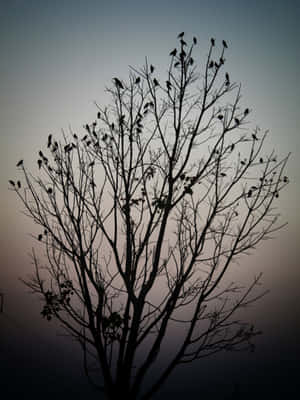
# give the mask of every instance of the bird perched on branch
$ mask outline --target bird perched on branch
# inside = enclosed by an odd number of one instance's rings
[[[21,160],[15,165],[18,167],[22,166],[23,164],[23,160]]]
[[[211,38],[211,45],[214,46],[215,46],[215,39],[213,38]]]
[[[184,36],[184,32],[180,32],[182,33],[178,34],[177,38],[182,38]]]
[[[227,42],[224,40],[222,42],[224,48],[228,48]]]
[[[122,83],[119,79],[115,77],[114,80],[116,86],[121,89],[124,89],[124,87]]]
[[[177,50],[175,47],[174,50],[170,52],[170,56],[176,56],[177,52]]]
[[[50,133],[48,137],[48,142],[47,147],[49,148],[51,146],[52,140],[52,136]]]

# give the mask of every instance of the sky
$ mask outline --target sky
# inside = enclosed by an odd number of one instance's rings
[[[248,277],[264,271],[264,288],[271,290],[269,295],[244,313],[248,320],[252,320],[265,333],[257,339],[257,351],[252,354],[222,354],[176,371],[156,398],[197,398],[200,393],[218,399],[226,397],[235,384],[239,384],[243,398],[278,399],[299,394],[298,371],[300,325],[298,315],[300,272],[299,266],[300,200],[300,118],[299,114],[300,96],[299,74],[300,56],[300,4],[298,0],[274,1],[215,0],[147,1],[54,0],[50,1],[26,0],[0,0],[0,255],[0,288],[5,294],[5,313],[0,315],[0,351],[1,359],[0,372],[1,390],[11,395],[19,393],[25,399],[38,399],[42,393],[59,398],[98,398],[87,383],[81,368],[81,354],[76,345],[60,335],[57,327],[48,324],[39,317],[40,306],[18,279],[30,273],[32,267],[28,255],[33,244],[30,234],[32,226],[22,213],[22,207],[8,187],[8,179],[16,177],[16,162],[22,158],[29,166],[35,162],[38,150],[45,145],[49,132],[59,137],[62,129],[82,130],[82,126],[94,118],[96,112],[94,101],[104,105],[107,99],[104,92],[114,75],[124,79],[128,76],[128,66],[142,66],[146,57],[162,69],[167,65],[169,51],[173,50],[178,32],[185,31],[187,38],[197,37],[199,41],[199,52],[205,56],[210,37],[229,42],[227,67],[233,79],[242,83],[243,102],[253,110],[251,116],[253,124],[271,130],[267,145],[281,156],[292,152],[287,171],[291,183],[278,201],[283,220],[289,224],[269,242],[265,242],[244,262]]]

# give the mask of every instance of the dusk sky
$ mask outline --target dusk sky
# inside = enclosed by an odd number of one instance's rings
[[[226,0],[143,1],[61,0],[0,0],[0,7],[0,203],[0,242],[1,250],[0,273],[0,288],[5,294],[4,314],[0,314],[0,391],[26,399],[52,398],[88,399],[101,398],[91,390],[82,372],[80,348],[59,334],[59,330],[40,318],[40,304],[17,279],[31,273],[32,268],[28,254],[34,243],[31,236],[33,225],[22,213],[22,206],[8,185],[8,180],[17,177],[16,162],[23,158],[28,166],[35,166],[37,152],[45,145],[49,132],[59,138],[63,129],[67,131],[70,125],[75,131],[83,133],[82,125],[94,119],[96,114],[95,101],[100,104],[106,103],[105,88],[110,85],[113,77],[127,78],[130,66],[142,66],[146,57],[164,73],[167,67],[169,54],[176,44],[176,35],[185,30],[187,39],[197,36],[199,57],[205,57],[211,36],[220,44],[223,38],[228,42],[227,67],[233,80],[242,83],[243,103],[253,110],[250,118],[253,125],[270,130],[267,147],[282,156],[292,152],[287,169],[290,183],[277,202],[283,221],[289,224],[274,235],[274,239],[263,243],[244,260],[243,273],[237,272],[239,280],[248,280],[261,271],[264,273],[263,284],[271,293],[245,312],[245,319],[253,322],[265,333],[256,340],[257,348],[254,354],[222,354],[177,370],[156,398],[178,399],[184,396],[194,399],[209,395],[211,399],[225,399],[237,383],[245,399],[281,399],[299,396],[299,336],[300,271],[299,254],[300,222],[299,206],[300,202],[300,92],[299,77],[300,55],[300,2],[296,0]]]

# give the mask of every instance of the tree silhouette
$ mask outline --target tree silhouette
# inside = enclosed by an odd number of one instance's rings
[[[58,141],[50,134],[45,145],[47,157],[39,150],[38,169],[35,175],[29,172],[25,161],[17,165],[23,176],[22,188],[10,180],[11,187],[23,202],[27,215],[40,227],[35,237],[45,251],[47,261],[42,261],[33,250],[34,274],[24,282],[43,299],[42,316],[49,320],[56,318],[80,344],[83,351],[85,372],[94,385],[104,382],[103,389],[108,399],[149,399],[167,379],[176,366],[209,356],[220,351],[254,349],[252,339],[260,332],[251,325],[235,318],[236,312],[261,297],[255,290],[262,275],[257,276],[246,290],[226,279],[229,267],[280,227],[274,205],[280,192],[289,182],[283,171],[288,157],[278,160],[273,151],[269,154],[265,153],[263,146],[267,133],[257,128],[249,129],[247,119],[252,111],[241,106],[241,86],[232,82],[224,69],[227,44],[224,40],[218,48],[216,39],[211,39],[208,54],[202,66],[194,62],[196,39],[188,46],[181,32],[178,36],[178,45],[170,54],[170,61],[165,79],[156,75],[157,68],[147,62],[141,69],[131,68],[128,81],[113,77],[113,86],[107,90],[112,100],[108,107],[97,106],[96,120],[84,125],[83,138],[71,130]],[[182,339],[149,387],[144,383],[151,367],[159,358],[169,335],[180,326]]]

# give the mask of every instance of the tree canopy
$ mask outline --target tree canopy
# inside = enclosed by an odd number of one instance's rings
[[[225,68],[229,43],[211,38],[206,57],[197,62],[198,46],[195,36],[188,45],[182,32],[178,37],[178,44],[169,54],[169,64],[166,72],[159,75],[157,67],[146,61],[142,69],[131,68],[127,81],[116,76],[107,90],[112,101],[106,108],[96,104],[95,120],[84,124],[84,134],[71,131],[58,140],[50,133],[44,149],[38,152],[37,171],[32,174],[26,167],[26,161],[20,160],[17,166],[23,177],[16,181],[11,179],[10,185],[22,201],[27,215],[40,227],[35,239],[45,251],[45,258],[33,251],[34,275],[24,282],[43,299],[42,316],[49,320],[56,318],[80,344],[83,351],[85,372],[95,386],[102,382],[107,397],[112,400],[126,395],[131,399],[149,399],[166,380],[177,365],[191,362],[224,350],[253,349],[253,338],[260,332],[251,325],[235,317],[237,311],[258,299],[264,293],[253,292],[262,275],[256,277],[247,289],[225,280],[231,265],[282,226],[278,221],[279,213],[275,210],[280,191],[289,183],[284,171],[288,157],[279,158],[274,151],[266,152],[264,145],[267,133],[249,123],[251,109],[242,105],[241,88]],[[173,351],[160,374],[148,388],[143,385],[150,368],[157,360],[173,329],[181,329],[182,341]]]

